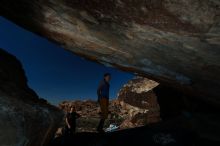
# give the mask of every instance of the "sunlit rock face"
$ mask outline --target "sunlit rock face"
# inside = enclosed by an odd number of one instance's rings
[[[53,106],[49,105],[45,100],[39,99],[36,93],[28,87],[26,77],[23,69],[21,64],[15,57],[0,49],[0,120],[0,146],[43,146],[48,144],[52,138],[54,133],[62,118],[63,113],[59,110]]]
[[[220,104],[219,96],[220,82],[220,4],[219,0],[141,0],[137,1],[131,0],[34,0],[21,0],[15,4],[13,0],[0,0],[0,11],[2,15],[29,30],[39,34],[51,40],[56,42],[63,47],[83,57],[111,66],[143,75],[181,90],[190,95],[196,95],[201,99],[214,105]]]
[[[148,100],[148,97],[155,97],[155,104],[157,103],[156,99],[156,95],[153,93],[152,89],[159,85],[157,82],[150,80],[146,78],[140,77],[135,77],[135,78],[131,80],[123,86],[120,90],[118,94],[118,99],[119,101],[123,101],[126,103],[130,104],[130,105],[142,108],[146,108],[151,105]]]
[[[160,108],[158,102],[157,103],[157,98],[155,94],[152,89],[159,85],[158,84],[158,83],[149,79],[141,77],[135,77],[135,78],[131,80],[121,88],[119,93],[118,94],[118,99],[122,108],[130,114],[129,118],[125,121],[123,122],[122,127],[133,127],[130,125],[144,125],[149,124],[156,123],[160,121]]]

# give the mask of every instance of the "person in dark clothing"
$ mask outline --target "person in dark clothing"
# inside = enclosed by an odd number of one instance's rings
[[[105,73],[107,74],[104,74],[104,80],[101,81],[98,87],[97,92],[98,98],[98,102],[100,106],[101,112],[101,118],[98,126],[97,129],[98,132],[104,132],[103,128],[104,126],[105,121],[108,117],[108,113],[109,113],[108,109],[109,103],[109,91],[110,85],[109,83],[111,79],[111,75],[109,73]]]
[[[70,111],[66,114],[65,123],[66,121],[65,134],[68,135],[73,135],[75,133],[76,129],[76,119],[80,117],[80,116],[76,111],[75,107],[73,106],[71,106]]]

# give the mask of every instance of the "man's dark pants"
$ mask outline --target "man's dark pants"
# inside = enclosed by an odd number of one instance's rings
[[[108,118],[108,113],[109,99],[107,98],[100,98],[99,101],[101,112],[101,119],[97,128],[98,132],[99,131],[103,130],[105,120]]]

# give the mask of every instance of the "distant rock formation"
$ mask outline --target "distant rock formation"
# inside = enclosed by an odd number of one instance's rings
[[[27,83],[27,79],[21,64],[16,58],[0,48],[0,120],[0,146],[43,146],[47,145],[53,136],[54,133],[62,118],[63,114],[59,109],[53,106],[48,104],[44,99],[40,99],[34,91],[28,87]]]
[[[138,77],[125,84],[124,86],[120,91],[117,99],[110,101],[109,109],[111,113],[109,117],[122,119],[120,124],[119,122],[121,128],[132,128],[145,125],[148,124],[158,122],[160,121],[160,115],[159,106],[157,102],[157,98],[151,89],[152,89],[158,85],[158,83],[148,79],[140,77]],[[98,103],[95,101],[89,100],[81,101],[77,100],[79,101],[65,101],[59,104],[59,106],[62,110],[67,111],[68,111],[69,107],[74,106],[75,106],[78,113],[87,118],[98,118],[99,116],[100,111]]]

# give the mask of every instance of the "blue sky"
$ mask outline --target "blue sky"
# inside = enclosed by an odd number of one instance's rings
[[[64,100],[87,99],[92,99],[96,100],[96,89],[105,72],[110,72],[112,76],[110,95],[111,98],[115,98],[119,90],[129,79],[133,78],[132,74],[123,72],[113,68],[109,68],[104,66],[84,59],[79,57],[55,44],[50,42],[46,39],[27,31],[20,27],[7,20],[0,16],[0,48],[1,48],[16,56],[21,62],[26,73],[28,79],[28,83],[30,87],[36,91],[39,96],[44,98],[53,104],[56,104]]]

